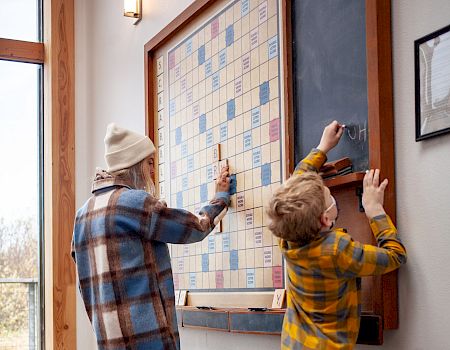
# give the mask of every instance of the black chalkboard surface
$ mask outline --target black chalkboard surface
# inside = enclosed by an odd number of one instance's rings
[[[324,127],[334,119],[348,126],[338,146],[328,154],[328,160],[334,160],[343,157],[351,157],[353,164],[353,172],[368,169],[368,121],[366,46],[365,0],[294,0],[292,10],[294,113],[294,142],[296,163],[306,156],[312,147],[317,146]]]

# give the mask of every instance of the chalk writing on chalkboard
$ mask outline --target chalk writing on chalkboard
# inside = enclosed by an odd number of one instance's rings
[[[367,122],[362,123],[364,124],[354,124],[346,125],[345,132],[344,136],[348,137],[348,138],[351,142],[355,144],[359,144],[367,142]]]

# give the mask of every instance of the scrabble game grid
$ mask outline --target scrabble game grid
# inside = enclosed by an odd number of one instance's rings
[[[284,287],[284,268],[277,240],[268,229],[263,207],[282,180],[281,90],[278,0],[236,0],[229,3],[199,28],[157,59],[157,83],[159,167],[158,187],[160,198],[166,198],[172,207],[183,208],[195,213],[215,195],[214,180],[223,159],[227,159],[232,176],[231,205],[221,225],[201,242],[187,245],[170,245],[175,289],[186,289],[199,291],[242,290],[271,290]]]

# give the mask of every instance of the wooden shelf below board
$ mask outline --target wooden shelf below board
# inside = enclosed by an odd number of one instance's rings
[[[348,174],[334,177],[335,178],[326,179],[324,180],[324,184],[328,187],[330,188],[344,186],[351,186],[362,182],[365,175],[365,173],[363,172],[356,172]]]
[[[244,308],[217,308],[209,310],[201,309],[191,306],[176,306],[178,326],[184,327],[236,333],[270,335],[281,335],[282,326],[284,315],[286,309],[269,309],[266,311],[250,311]],[[383,341],[382,317],[368,313],[363,313],[361,317],[361,325],[357,343],[362,344],[381,345]]]

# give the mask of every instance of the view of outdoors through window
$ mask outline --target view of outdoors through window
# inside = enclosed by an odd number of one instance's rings
[[[38,135],[39,99],[39,65],[0,61],[0,159],[2,159],[2,168],[0,172],[0,184],[2,184],[2,194],[0,198],[0,349],[35,349],[29,345],[35,344],[38,327],[37,317],[39,313],[38,304],[39,252],[38,248],[39,234],[39,183],[38,162],[39,158]]]
[[[40,0],[0,0],[0,37],[10,39],[30,41],[38,41],[38,16],[37,16]]]
[[[41,82],[41,65],[0,60],[0,157],[1,161],[0,178],[2,189],[0,197],[0,350],[33,349],[40,349],[40,258],[39,252],[41,223],[40,189],[43,181],[40,174],[40,127],[41,111],[40,102],[42,93]],[[39,22],[38,18],[39,0],[0,0],[0,38],[33,41],[39,41]]]

